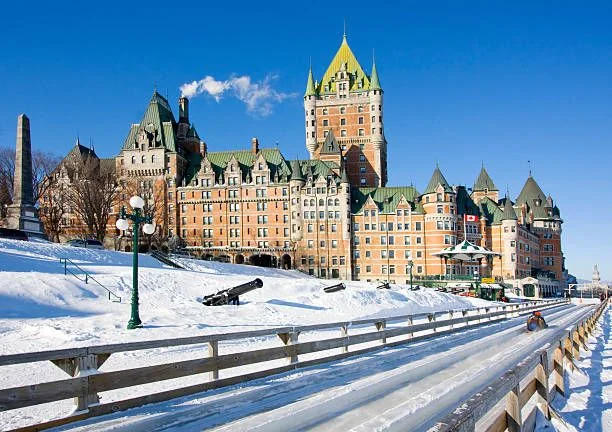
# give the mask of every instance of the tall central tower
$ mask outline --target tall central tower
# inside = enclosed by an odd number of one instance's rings
[[[333,133],[340,147],[346,171],[351,185],[359,187],[373,187],[384,186],[387,181],[387,144],[384,133],[383,122],[383,91],[380,85],[375,63],[369,76],[363,70],[350,48],[344,35],[341,45],[320,81],[314,81],[312,67],[309,71],[304,99],[306,126],[306,146],[311,159],[318,159],[327,135]]]

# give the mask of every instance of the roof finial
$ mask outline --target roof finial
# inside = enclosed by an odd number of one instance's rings
[[[532,177],[532,169],[531,162],[530,160],[526,161],[528,162],[529,172],[529,177]]]
[[[344,18],[344,22],[343,35],[343,39],[346,40],[346,35],[347,37],[346,30],[346,18]]]

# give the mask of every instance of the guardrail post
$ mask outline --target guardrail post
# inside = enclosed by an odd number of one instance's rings
[[[522,419],[521,408],[519,399],[520,393],[520,388],[518,383],[508,394],[506,397],[506,414],[507,428],[509,432],[522,432]]]
[[[562,342],[559,342],[559,346],[555,350],[553,356],[553,364],[555,388],[557,392],[560,392],[561,396],[565,396],[564,383],[564,372],[563,351],[563,347]]]
[[[218,356],[218,341],[211,341],[207,343],[208,347],[208,358],[212,358],[216,360]],[[212,380],[217,380],[219,377],[219,370],[217,365],[215,363],[215,368],[209,372],[209,380],[214,381]]]
[[[536,389],[541,405],[541,409],[547,420],[550,420],[550,414],[549,403],[550,395],[548,386],[549,378],[548,355],[546,349],[541,353],[540,362],[536,367],[535,373]]]
[[[348,325],[344,325],[340,327],[340,331],[341,337],[345,338],[343,346],[341,348],[341,353],[346,353],[349,351],[348,334]]]
[[[288,333],[282,333],[278,334],[279,338],[283,341],[284,345],[288,347],[287,354],[287,358],[288,364],[293,364],[298,362],[298,357],[296,349],[294,345],[297,344],[298,340],[299,332],[297,331],[293,331]]]
[[[376,328],[381,334],[381,344],[386,344],[386,334],[385,330],[386,328],[386,321],[384,320],[375,323]]]
[[[465,320],[464,326],[468,326],[469,324],[469,314],[468,316],[469,311],[464,309],[463,311],[462,309],[462,316]]]
[[[433,327],[432,331],[435,333],[437,331],[436,324],[436,318],[435,311],[434,313],[428,314],[428,318],[429,322],[433,322]]]
[[[576,328],[572,332],[572,337],[573,357],[576,361],[580,359],[580,343],[579,334]]]
[[[410,328],[413,324],[413,319],[411,315],[409,318],[408,316],[408,326],[410,326]],[[414,332],[411,331],[409,334],[409,335],[411,339],[414,335]]]
[[[484,308],[485,310],[485,316],[489,314],[490,312],[490,308],[486,307]],[[488,319],[489,322],[491,319],[490,315],[489,317],[485,317]]]
[[[110,354],[103,354],[95,355],[91,354],[83,356],[71,358],[54,360],[52,362],[58,367],[72,377],[90,376],[98,373],[98,369],[110,356]],[[75,410],[80,411],[87,410],[90,405],[99,404],[99,395],[94,392],[90,392],[88,383],[86,380],[82,389],[81,395],[74,398],[74,402],[76,406]]]
[[[449,318],[451,322],[450,325],[450,326],[451,331],[454,327],[453,320],[452,322],[453,318],[453,310],[449,310],[448,315],[449,313]]]
[[[572,350],[573,350],[572,336],[572,332],[570,331],[567,336],[563,341],[564,351],[564,355],[569,364],[572,371],[573,373],[574,369],[573,356]]]

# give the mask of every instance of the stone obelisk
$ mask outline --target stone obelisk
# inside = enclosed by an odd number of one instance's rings
[[[21,230],[26,232],[30,236],[45,237],[43,227],[38,215],[37,209],[34,206],[34,200],[32,176],[32,158],[30,132],[30,123],[28,117],[24,114],[20,114],[18,118],[16,146],[13,203],[7,208],[7,216],[6,225],[8,228]]]

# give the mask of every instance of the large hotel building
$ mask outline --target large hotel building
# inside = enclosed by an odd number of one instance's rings
[[[126,204],[134,188],[156,201],[156,220],[159,237],[180,237],[191,251],[201,257],[222,259],[237,263],[293,268],[321,278],[408,283],[411,269],[416,280],[441,278],[460,274],[492,277],[512,283],[516,287],[538,285],[541,295],[552,294],[565,284],[563,255],[561,248],[561,220],[559,210],[530,174],[516,200],[503,197],[483,166],[471,189],[449,184],[439,167],[434,167],[430,182],[420,191],[413,186],[387,186],[387,143],[384,130],[384,93],[374,63],[369,74],[361,67],[344,37],[340,46],[320,81],[309,70],[304,98],[305,144],[310,158],[306,160],[287,160],[278,148],[264,148],[255,137],[243,150],[215,151],[202,141],[189,119],[189,100],[180,97],[177,121],[167,100],[158,93],[154,93],[140,122],[131,126],[115,164],[121,204]],[[464,232],[470,242],[498,252],[501,256],[462,264],[436,257],[434,253],[464,240]],[[465,215],[478,216],[476,222],[465,222]],[[76,150],[87,153],[78,143]],[[111,230],[110,238],[119,234]]]

